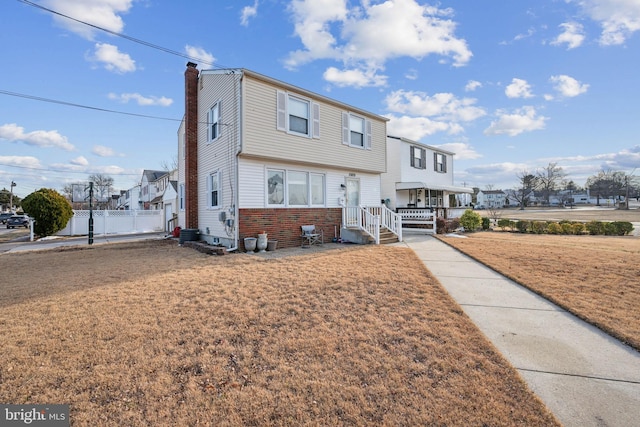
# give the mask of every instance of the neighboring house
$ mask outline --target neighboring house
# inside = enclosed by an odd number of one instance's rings
[[[144,170],[142,175],[140,187],[140,196],[139,201],[140,205],[139,209],[147,210],[160,208],[159,204],[162,200],[161,196],[168,181],[168,171]]]
[[[177,221],[179,208],[178,205],[178,185],[177,180],[169,180],[167,185],[162,195],[162,201],[164,216],[165,231],[170,232],[178,225]],[[177,176],[177,170],[176,172],[176,178]]]
[[[443,217],[452,217],[459,216],[458,201],[456,195],[473,194],[473,189],[454,186],[454,170],[453,161],[454,153],[404,138],[392,136],[387,136],[387,172],[382,174],[382,198],[389,208],[400,212],[404,209],[428,209]]]
[[[480,190],[477,195],[477,206],[488,209],[497,208],[502,208],[510,204],[507,201],[507,195],[504,191],[500,190]]]
[[[230,248],[243,247],[243,239],[266,231],[270,240],[278,240],[278,247],[300,246],[301,226],[311,224],[324,231],[325,242],[341,231],[343,223],[343,207],[380,206],[381,173],[386,171],[386,118],[246,69],[225,69],[198,71],[195,64],[189,63],[185,72],[185,116],[178,132],[179,151],[178,198],[179,225],[183,228],[199,231],[201,239],[213,244],[220,243]]]
[[[122,192],[118,201],[118,209],[125,210],[135,210],[140,209],[141,204],[139,203],[140,191],[140,185],[138,184],[130,189]]]

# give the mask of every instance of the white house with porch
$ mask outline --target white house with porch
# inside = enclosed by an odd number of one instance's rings
[[[458,206],[460,198],[455,195],[474,193],[472,188],[454,186],[454,153],[401,137],[387,136],[387,172],[382,174],[382,200],[392,210],[404,216],[406,222],[416,222],[420,218],[428,219],[430,215],[447,218],[459,217],[467,207]]]

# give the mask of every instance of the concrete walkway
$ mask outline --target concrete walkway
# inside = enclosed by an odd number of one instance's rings
[[[477,262],[433,237],[422,235],[410,234],[404,236],[404,243],[412,249],[478,327],[512,365],[516,368],[532,390],[547,406],[564,426],[618,426],[623,427],[640,426],[640,353],[627,346],[532,292]]]

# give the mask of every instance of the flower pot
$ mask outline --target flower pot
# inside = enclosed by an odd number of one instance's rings
[[[268,240],[267,243],[267,251],[275,251],[277,246],[278,241],[276,240]]]
[[[258,234],[257,244],[257,248],[259,252],[265,252],[267,247],[267,234],[265,233],[263,234]]]
[[[247,253],[252,253],[255,251],[256,247],[256,243],[257,239],[252,237],[246,237],[248,238],[244,238],[244,243],[245,249]]]

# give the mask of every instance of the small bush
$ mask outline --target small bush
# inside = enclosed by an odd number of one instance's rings
[[[524,233],[528,232],[531,228],[531,221],[524,220],[520,220],[515,223],[516,228],[519,232]]]
[[[486,230],[485,231],[490,229],[491,220],[487,217],[482,217],[481,220],[482,221],[481,224],[482,230]]]
[[[572,234],[577,235],[583,234],[585,230],[585,225],[582,223],[573,223],[572,226]]]
[[[439,234],[444,234],[447,232],[446,229],[446,222],[444,218],[438,217],[436,219],[436,233]]]
[[[605,224],[600,221],[589,221],[585,226],[586,230],[588,231],[590,235],[601,235],[605,234]]]
[[[573,224],[569,222],[560,222],[559,224],[561,228],[562,232],[562,234],[570,235],[571,234],[575,234],[573,228]]]
[[[515,224],[514,222],[508,219],[499,219],[497,225],[503,230],[505,230],[507,228],[514,228]]]
[[[622,221],[616,221],[607,224],[606,230],[610,228],[611,230],[611,234],[607,233],[609,235],[625,236],[633,231],[633,227],[630,222]]]
[[[547,222],[545,221],[534,221],[533,220],[531,229],[533,233],[539,234],[543,234],[546,230],[547,226]]]
[[[470,231],[472,232],[476,230],[481,227],[482,220],[481,216],[477,213],[470,209],[467,209],[460,218],[460,224],[464,227],[465,231]]]
[[[562,226],[558,223],[552,222],[547,225],[546,230],[548,234],[561,234],[562,232]]]
[[[460,227],[460,222],[459,218],[452,218],[446,222],[446,227],[448,232],[452,232],[456,230]]]

